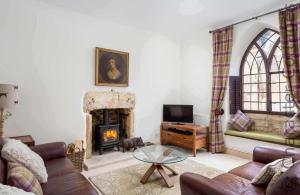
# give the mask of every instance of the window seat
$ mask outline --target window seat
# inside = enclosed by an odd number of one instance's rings
[[[234,130],[227,130],[225,133],[225,135],[233,136],[238,137],[252,139],[262,141],[279,144],[292,146],[296,147],[300,147],[300,138],[294,139],[287,139],[281,135],[268,133],[264,132],[256,131],[250,131],[242,132]]]

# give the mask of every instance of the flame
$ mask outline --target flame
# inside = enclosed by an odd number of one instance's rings
[[[117,136],[117,131],[113,129],[114,130],[108,130],[104,132],[103,137],[104,141],[112,140],[117,139],[118,135]]]

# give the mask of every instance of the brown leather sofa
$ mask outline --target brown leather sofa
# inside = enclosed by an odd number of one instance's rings
[[[30,148],[34,151],[40,155],[44,161],[47,170],[48,176],[48,182],[42,185],[44,195],[97,195],[98,193],[81,173],[75,169],[72,163],[65,155],[66,148],[65,143],[61,142],[55,142],[51,143],[38,145]],[[5,184],[6,176],[6,164],[5,160],[1,158],[0,161],[0,183]]]
[[[180,176],[180,180],[181,194],[184,195],[264,195],[266,190],[266,186],[256,186],[251,184],[251,180],[257,175],[264,165],[273,161],[277,159],[286,157],[287,156],[293,156],[294,161],[300,160],[300,150],[290,150],[287,152],[283,150],[274,149],[265,147],[256,147],[253,152],[253,161],[232,170],[227,173],[222,174],[212,179],[207,178],[198,174],[190,173],[185,173]],[[282,175],[271,192],[271,195],[300,195],[300,161],[292,166],[289,170]]]

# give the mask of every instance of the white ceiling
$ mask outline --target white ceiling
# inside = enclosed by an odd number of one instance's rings
[[[198,30],[204,28],[212,28],[226,25],[227,24],[275,9],[283,7],[284,5],[293,1],[294,0],[39,0],[47,3],[96,17],[117,23],[143,29],[173,35],[171,36],[181,37],[192,31]]]

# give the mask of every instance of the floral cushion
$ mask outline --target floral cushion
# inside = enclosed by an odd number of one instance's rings
[[[28,192],[32,192],[36,194],[37,195],[43,195],[43,192],[40,184],[33,174],[26,168],[23,166],[17,163],[9,162],[8,165],[7,180],[7,184],[11,186],[13,186]]]
[[[266,195],[270,194],[270,192],[277,182],[282,175],[283,175],[284,171],[280,170],[272,177],[272,178],[267,187],[266,191]]]
[[[30,149],[29,147],[18,140],[10,139],[3,147],[1,153],[2,158],[6,159],[9,162],[16,162],[22,165],[31,171],[40,183],[46,183],[47,181],[48,175],[43,161],[41,157]]]
[[[247,116],[239,110],[237,112],[230,121],[229,123],[230,123],[232,127],[233,127],[237,130],[242,131],[246,131],[250,128],[253,123],[252,119]]]
[[[300,122],[299,117],[297,112],[293,117],[284,124],[284,136],[287,138],[295,138],[300,137]]]
[[[264,166],[261,170],[258,175],[257,175],[252,179],[251,183],[255,185],[267,185],[272,179],[275,174],[280,170],[286,166],[288,167],[292,166],[293,162],[292,163],[292,158],[285,158],[283,159],[278,159]]]
[[[24,190],[16,188],[17,187],[7,186],[9,185],[4,185],[0,183],[0,194],[3,195],[36,195],[33,193],[24,191]]]
[[[283,174],[294,164],[300,161],[296,161],[295,163],[289,163],[291,162],[286,163],[285,161],[285,166],[283,167],[278,171],[276,173],[271,180],[268,185],[266,189],[266,195],[268,195],[272,193],[270,192],[274,189],[272,189]]]

